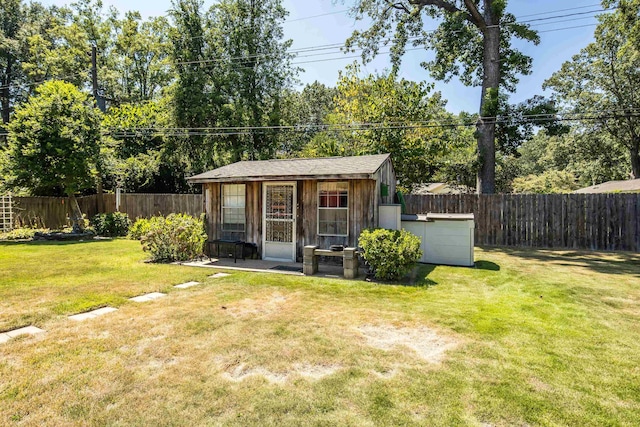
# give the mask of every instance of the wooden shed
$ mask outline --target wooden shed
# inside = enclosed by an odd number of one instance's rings
[[[304,245],[317,245],[321,248],[328,248],[332,245],[356,246],[362,229],[378,226],[378,206],[394,202],[396,178],[392,162],[389,154],[348,157],[314,158],[255,161],[241,161],[191,177],[189,182],[202,184],[206,216],[208,236],[210,240],[235,240],[255,243],[261,258],[284,261],[294,261],[302,259]]]

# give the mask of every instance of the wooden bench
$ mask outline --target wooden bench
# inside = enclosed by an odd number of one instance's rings
[[[358,277],[359,272],[358,253],[356,248],[345,248],[341,251],[335,251],[324,249],[318,249],[318,246],[312,245],[308,245],[304,247],[303,256],[303,274],[308,275],[312,275],[318,273],[318,259],[320,256],[341,257],[343,258],[343,265],[344,277],[348,279],[353,279]]]

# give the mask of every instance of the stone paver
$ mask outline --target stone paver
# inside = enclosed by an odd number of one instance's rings
[[[94,318],[112,312],[117,311],[117,309],[112,307],[106,307],[75,315],[69,316],[69,319],[78,321],[82,321],[88,319]]]
[[[34,326],[28,326],[21,328],[17,329],[0,334],[7,337],[0,338],[0,342],[5,342],[9,340],[7,339],[18,337],[16,336],[28,334],[33,335],[45,332],[43,329],[38,328]]]
[[[157,292],[154,292],[150,293],[131,298],[129,300],[136,302],[145,302],[149,301],[166,296],[166,294]]]
[[[195,281],[191,281],[189,282],[188,282],[180,284],[173,286],[176,288],[185,289],[200,284],[200,282]]]
[[[208,277],[211,278],[220,278],[230,276],[230,274],[228,273],[218,272],[220,273],[216,273]]]
[[[70,320],[81,321],[92,318],[93,318],[97,317],[90,312],[85,312],[87,313],[81,313],[76,315],[72,315],[68,317]]]

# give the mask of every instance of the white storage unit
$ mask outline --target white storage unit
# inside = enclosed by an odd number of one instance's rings
[[[420,261],[425,263],[464,266],[474,266],[474,214],[442,214],[430,213],[425,215],[402,215],[402,228],[420,237],[422,241],[421,246],[423,255]]]
[[[398,230],[401,228],[401,205],[397,204],[391,204],[387,205],[379,205],[379,228],[383,228],[387,229]]]

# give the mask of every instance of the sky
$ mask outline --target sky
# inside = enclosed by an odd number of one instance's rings
[[[594,12],[602,8],[597,0],[576,0],[572,1],[546,0],[509,0],[507,10],[523,21],[531,21],[532,28],[539,31],[541,42],[536,46],[530,43],[519,43],[515,45],[533,59],[532,74],[521,77],[515,93],[511,95],[511,102],[521,102],[537,94],[550,95],[542,90],[542,83],[561,67],[562,63],[568,60],[593,40],[593,32],[597,21]],[[283,0],[284,7],[290,12],[283,26],[286,38],[293,40],[292,50],[343,43],[355,29],[365,29],[367,22],[356,22],[347,11],[352,1],[312,0]],[[423,50],[418,50],[405,53],[399,75],[406,79],[434,83],[436,91],[440,91],[447,102],[447,109],[452,112],[477,112],[479,105],[480,87],[465,87],[455,78],[449,82],[434,81],[419,64],[433,57],[433,53]],[[358,60],[353,53],[345,54],[335,48],[298,54],[293,63],[305,70],[298,75],[302,85],[316,81],[333,87],[336,83],[339,71],[352,62]],[[166,15],[171,6],[170,0],[103,0],[104,6],[113,6],[123,14],[129,10],[138,10],[144,17]],[[388,55],[382,54],[372,62],[361,68],[363,74],[382,72],[389,67]],[[65,0],[40,0],[45,4],[65,5],[72,2]],[[204,6],[207,10],[216,1],[204,0]]]

